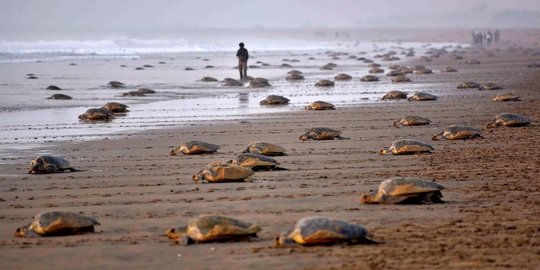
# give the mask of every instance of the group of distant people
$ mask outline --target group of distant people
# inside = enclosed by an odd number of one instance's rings
[[[495,30],[494,32],[489,31],[485,32],[476,31],[472,31],[472,42],[474,46],[489,46],[493,43],[498,43],[500,39],[500,34],[499,30]]]

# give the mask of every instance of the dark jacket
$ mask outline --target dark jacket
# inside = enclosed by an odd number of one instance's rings
[[[247,49],[243,48],[240,48],[237,52],[236,56],[238,57],[239,61],[246,62],[248,60],[249,56]]]

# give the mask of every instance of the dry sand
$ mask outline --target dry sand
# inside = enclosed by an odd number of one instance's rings
[[[148,131],[119,140],[106,139],[90,142],[62,144],[56,149],[75,166],[89,171],[49,175],[26,175],[27,164],[1,165],[0,169],[9,176],[0,178],[0,259],[3,269],[116,269],[120,268],[175,269],[377,269],[538,269],[540,262],[540,112],[540,69],[526,68],[530,62],[540,62],[540,56],[532,56],[521,50],[509,51],[503,47],[488,58],[486,50],[468,49],[464,59],[480,59],[481,65],[467,65],[446,55],[424,64],[437,73],[416,77],[415,83],[425,85],[426,89],[446,92],[439,100],[432,102],[383,102],[332,111],[290,113],[254,116],[246,121],[216,122],[184,129]],[[255,140],[274,142],[288,149],[288,156],[277,158],[288,171],[257,172],[249,183],[195,184],[190,176],[210,161],[229,159],[244,149],[247,143]],[[273,248],[273,239],[277,233],[289,230],[299,218],[313,215],[334,217],[362,224],[369,230],[370,237],[382,244],[349,246]],[[200,214],[224,214],[263,225],[259,239],[251,242],[204,244],[185,247],[172,244],[162,233],[168,228],[180,225]],[[392,176],[413,176],[436,180],[448,188],[442,192],[447,203],[432,205],[361,205],[358,199],[361,194],[377,188],[379,182]],[[21,239],[12,237],[15,228],[29,221],[36,212],[56,209],[79,211],[97,218],[102,224],[95,234],[53,238]],[[533,119],[533,126],[514,128],[501,127],[483,132],[485,138],[463,141],[430,141],[431,135],[450,124],[465,124],[481,128],[501,112],[521,113]],[[400,138],[412,138],[431,143],[436,149],[433,154],[402,156],[379,156],[377,150]],[[184,139],[197,139],[218,144],[223,148],[215,155],[169,157],[167,152]],[[324,126],[341,129],[348,140],[299,142],[297,138],[304,130],[313,126]],[[430,126],[392,128],[392,122],[409,113],[429,117],[433,122]],[[470,80],[480,82],[497,82],[506,89],[502,91],[455,90],[457,83]],[[494,103],[490,97],[505,91],[512,91],[523,98],[520,102]],[[438,70],[447,65],[455,66],[459,73],[440,74]]]

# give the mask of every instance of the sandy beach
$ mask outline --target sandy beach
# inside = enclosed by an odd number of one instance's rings
[[[456,60],[449,53],[432,58],[432,62],[422,62],[419,54],[398,63],[407,66],[422,64],[433,70],[433,74],[410,75],[412,83],[391,83],[388,77],[381,75],[381,82],[363,83],[358,78],[367,74],[366,69],[359,70],[350,59],[331,60],[343,66],[333,71],[310,70],[308,80],[326,79],[343,72],[355,77],[340,88],[342,98],[361,92],[365,94],[337,104],[333,111],[306,111],[299,109],[311,99],[332,99],[332,88],[295,101],[295,96],[305,92],[303,87],[290,86],[283,80],[289,68],[265,73],[264,69],[253,70],[257,76],[269,78],[280,95],[288,96],[285,89],[291,89],[291,106],[280,109],[252,114],[234,113],[225,118],[200,119],[178,127],[162,119],[129,122],[129,114],[120,120],[123,125],[150,125],[148,130],[93,135],[91,140],[82,139],[42,142],[38,146],[11,152],[0,162],[0,262],[4,269],[302,269],[537,269],[540,264],[540,170],[540,68],[528,68],[529,63],[540,62],[539,32],[535,31],[507,31],[505,44],[486,48],[465,48],[459,50],[464,59]],[[307,216],[327,216],[361,224],[367,228],[369,237],[381,244],[369,245],[274,248],[274,239],[277,234],[291,230],[297,220]],[[267,141],[286,147],[288,155],[276,158],[287,171],[258,172],[243,183],[202,184],[192,182],[192,175],[211,161],[227,161],[239,153],[252,141]],[[222,214],[259,224],[264,228],[255,241],[235,243],[215,243],[186,246],[175,245],[164,234],[166,229],[178,226],[201,214]],[[397,176],[410,176],[433,180],[443,185],[444,204],[418,205],[363,205],[359,200],[361,194],[374,190],[382,180]],[[96,233],[62,237],[34,238],[17,238],[12,235],[16,228],[29,222],[37,212],[60,209],[84,213],[99,220]],[[86,171],[43,175],[28,175],[28,164],[33,156],[46,153],[64,156],[75,167]],[[401,138],[418,139],[434,146],[432,154],[396,156],[376,154],[378,150]],[[169,156],[168,151],[189,138],[219,144],[221,148],[216,154],[197,156]],[[483,129],[483,139],[431,141],[432,135],[453,124],[463,124]],[[349,140],[311,141],[302,142],[297,139],[306,129],[319,126],[340,129]],[[484,128],[497,114],[506,112],[522,114],[532,119],[532,126]],[[380,101],[381,93],[392,90],[403,90],[411,95],[416,91],[425,91],[440,96],[436,101]],[[410,37],[410,42],[468,42],[469,32],[451,32],[447,39],[430,31]],[[426,126],[393,128],[391,123],[410,114],[428,117],[433,122]],[[465,81],[492,82],[503,86],[502,90],[455,89],[458,84]],[[250,96],[247,106],[255,107],[273,89],[259,90],[244,89]],[[491,102],[492,97],[503,92],[512,92],[520,96],[523,101]],[[148,78],[159,91],[158,71],[151,71]],[[94,77],[91,84],[104,83],[117,78]],[[144,85],[144,77],[130,75],[134,85]],[[458,73],[440,73],[445,66],[455,67]],[[231,103],[240,102],[237,91],[231,91]],[[386,71],[393,62],[383,62],[375,59]],[[465,60],[478,59],[480,64],[468,65]],[[236,77],[237,71],[230,69],[230,77]],[[171,70],[185,68],[171,64]],[[49,64],[62,70],[58,63]],[[188,81],[199,78],[199,72]],[[78,61],[79,66],[90,62]],[[320,63],[331,62],[325,58]]]

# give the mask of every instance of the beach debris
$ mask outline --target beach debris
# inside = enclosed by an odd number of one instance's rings
[[[121,82],[117,81],[111,81],[109,82],[108,82],[107,86],[111,87],[112,88],[125,88],[125,84]]]
[[[223,81],[225,86],[229,86],[234,87],[242,86],[244,85],[243,82],[240,81],[235,79],[229,78],[225,78]]]
[[[114,113],[121,113],[128,112],[128,105],[116,102],[108,102],[110,103],[106,103],[102,108],[110,111]]]
[[[234,159],[230,161],[232,164],[240,166],[249,168],[254,171],[259,171],[280,170],[288,170],[278,166],[280,164],[276,160],[268,156],[252,153],[244,153],[239,155]]]
[[[243,152],[244,153],[251,153],[269,156],[281,156],[285,155],[286,149],[278,145],[266,142],[250,142],[247,147]]]
[[[376,242],[367,238],[367,231],[363,226],[345,221],[326,217],[306,217],[301,219],[295,224],[294,228],[290,233],[277,236],[275,240],[276,247],[283,247],[292,246],[296,244],[308,246],[323,245],[341,244],[341,243],[353,245],[356,244],[376,244]]]
[[[427,125],[431,123],[430,119],[424,117],[418,116],[413,116],[409,115],[404,117],[399,120],[394,122],[393,125],[395,127],[399,127],[399,125],[406,126],[412,126]]]
[[[432,151],[435,149],[431,145],[417,140],[409,139],[401,139],[393,142],[389,148],[384,148],[380,149],[378,153],[381,155],[385,155],[390,152],[395,155],[403,155],[423,153],[427,153]]]
[[[216,82],[219,80],[213,77],[206,76],[202,78],[201,81],[204,82]]]
[[[374,67],[370,69],[369,70],[368,72],[372,74],[384,73],[384,69],[383,69],[379,67]]]
[[[448,140],[460,140],[476,138],[484,138],[481,134],[481,130],[476,128],[462,125],[450,125],[440,132],[433,135],[431,139],[435,141],[444,138]]]
[[[302,134],[298,139],[304,141],[309,140],[320,140],[349,139],[347,138],[341,137],[342,131],[330,128],[322,127],[314,127],[309,129],[306,133]]]
[[[344,73],[341,73],[337,75],[333,78],[336,80],[351,80],[352,78],[353,77],[349,75]]]
[[[50,85],[45,89],[48,90],[62,90],[61,88],[55,85]]]
[[[492,98],[492,101],[504,101],[502,102],[511,101],[519,101],[522,99],[518,96],[517,96],[510,92],[506,92],[508,93],[501,93],[496,96]]]
[[[485,84],[481,84],[478,88],[480,90],[497,90],[504,89],[497,84],[495,83],[483,83]]]
[[[198,182],[209,182],[213,183],[224,182],[241,182],[254,174],[253,170],[249,169],[249,168],[233,164],[230,162],[225,162],[215,161],[206,165],[203,169],[198,172],[192,177],[193,181]]]
[[[456,71],[458,70],[452,67],[446,66],[448,67],[443,67],[445,68],[441,69],[441,72],[446,73],[458,72]]]
[[[320,87],[332,87],[336,84],[333,81],[324,79],[323,80],[319,80],[315,85],[315,86]]]
[[[61,157],[48,155],[43,155],[37,157],[30,162],[28,174],[40,174],[57,173],[61,173],[67,171],[74,172],[79,170],[72,167],[70,163],[65,159]]]
[[[386,93],[381,99],[381,100],[385,100],[402,99],[406,99],[408,94],[408,93],[401,91],[394,90]]]
[[[265,99],[260,101],[259,104],[262,105],[284,105],[288,104],[290,100],[282,96],[276,95],[270,95],[265,98]]]
[[[465,82],[463,82],[459,84],[456,88],[458,89],[475,88],[479,88],[480,86],[480,84],[475,82],[469,81]]]
[[[140,91],[130,91],[128,92],[122,93],[122,96],[145,96],[145,93],[144,93]]]
[[[79,119],[83,120],[96,121],[96,120],[105,121],[111,120],[113,117],[112,112],[106,109],[102,108],[90,108],[83,114],[79,115]]]
[[[176,243],[184,246],[197,243],[236,241],[249,240],[250,238],[257,237],[257,234],[262,230],[259,225],[246,222],[226,216],[216,215],[201,215],[196,218],[189,220],[187,225],[169,229],[165,233],[168,238],[176,242]]]
[[[46,211],[37,214],[31,223],[16,229],[15,236],[20,237],[58,236],[71,235],[87,233],[94,233],[94,225],[100,225],[100,223],[95,219],[91,217],[68,211]]]
[[[259,88],[270,87],[271,85],[267,79],[263,78],[254,78],[251,80],[249,80],[247,87],[252,88]]]
[[[53,94],[53,95],[47,98],[47,99],[64,100],[68,100],[72,99],[72,97],[64,94]]]
[[[397,83],[405,82],[409,82],[411,81],[410,78],[404,75],[397,75],[399,76],[395,76],[391,79],[393,83],[394,82]]]
[[[169,151],[169,155],[174,156],[182,152],[184,155],[191,155],[208,154],[215,153],[221,147],[215,144],[214,144],[196,140],[191,140],[182,142],[179,146]]]
[[[408,98],[409,101],[430,101],[437,100],[438,97],[434,95],[428,93],[422,92],[416,92],[414,95]]]
[[[136,91],[143,93],[144,94],[152,94],[156,93],[156,91],[152,89],[146,88],[140,88]]]
[[[315,102],[311,102],[309,105],[305,106],[305,109],[308,110],[335,110],[335,106],[332,104],[328,102],[322,101],[313,101]]]
[[[525,126],[530,125],[531,119],[525,116],[519,114],[507,113],[503,113],[495,116],[495,120],[494,120],[490,122],[485,126],[488,128],[494,128],[498,126],[517,127]]]
[[[381,182],[376,193],[366,194],[361,196],[360,201],[365,204],[421,204],[444,203],[441,198],[443,197],[441,190],[445,189],[445,187],[433,181],[415,178],[403,177],[393,177],[385,180]]]
[[[361,76],[360,81],[364,82],[368,82],[379,81],[379,77],[378,76],[370,75],[366,75],[362,77]]]

